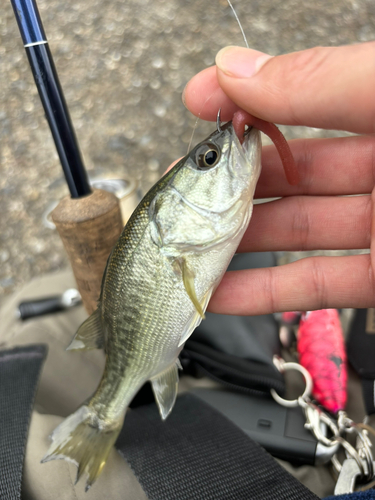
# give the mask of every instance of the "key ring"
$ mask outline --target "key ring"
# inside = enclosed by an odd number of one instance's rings
[[[343,447],[349,456],[355,460],[359,468],[362,477],[366,477],[368,474],[368,469],[366,470],[362,461],[356,449],[347,441],[341,436],[337,438],[338,441]],[[366,460],[366,465],[368,465],[367,461]]]
[[[299,399],[306,401],[311,394],[313,385],[311,377],[309,373],[304,367],[297,363],[291,362],[286,362],[282,359],[274,355],[273,361],[277,369],[282,373],[289,370],[295,370],[300,372],[303,376],[305,380],[306,386],[304,391],[302,395],[297,399],[291,400],[287,400],[279,396],[275,390],[276,389],[271,389],[270,392],[274,400],[279,404],[285,407],[291,408],[300,406]]]
[[[356,432],[357,438],[360,442],[361,446],[360,448],[357,447],[356,454],[366,462],[367,468],[364,474],[364,478],[367,480],[371,480],[374,476],[374,472],[373,455],[371,449],[371,445],[368,438],[367,434],[367,430],[363,428],[363,424],[356,424],[353,420],[349,418],[345,411],[340,411],[338,415],[338,426],[340,434],[347,433],[351,433]],[[351,450],[346,449],[349,456],[356,459]]]

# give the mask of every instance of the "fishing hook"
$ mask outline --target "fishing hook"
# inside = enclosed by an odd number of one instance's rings
[[[220,107],[217,115],[217,123],[216,121],[217,126],[217,130],[218,132],[222,132],[221,127],[221,121],[220,116],[221,112],[221,108]]]

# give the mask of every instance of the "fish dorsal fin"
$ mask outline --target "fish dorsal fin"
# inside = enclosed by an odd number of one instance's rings
[[[190,336],[198,325],[202,322],[202,316],[196,311],[182,333],[178,347],[185,343]],[[203,312],[206,310],[207,306],[212,294],[212,289],[206,293],[201,303],[201,309]]]
[[[154,394],[162,420],[165,420],[170,413],[174,405],[176,399],[178,387],[178,370],[177,365],[175,362],[172,366],[151,380],[153,390]]]
[[[81,325],[77,331],[71,343],[67,348],[67,350],[83,350],[100,349],[104,347],[104,334],[101,320],[98,308],[81,324]]]
[[[195,289],[194,280],[195,276],[193,272],[189,269],[185,258],[181,258],[180,262],[182,277],[185,289],[196,309],[200,317],[204,320],[204,312],[202,306],[197,297]]]

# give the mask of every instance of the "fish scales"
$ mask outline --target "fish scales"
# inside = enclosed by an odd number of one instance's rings
[[[86,471],[88,475],[86,488],[90,487],[99,475],[122,426],[126,410],[132,399],[146,381],[151,382],[161,416],[164,420],[173,408],[178,388],[178,355],[187,339],[202,319],[210,298],[226,269],[250,220],[253,196],[260,169],[260,133],[254,129],[247,133],[242,146],[230,121],[198,145],[155,185],[143,199],[131,217],[110,256],[104,274],[98,308],[79,328],[69,348],[76,349],[105,348],[106,362],[103,377],[93,397],[56,428],[52,436],[52,443],[43,461],[64,458],[78,465],[77,479]]]

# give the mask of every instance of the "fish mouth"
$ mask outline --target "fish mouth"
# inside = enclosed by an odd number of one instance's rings
[[[245,154],[246,155],[249,145],[250,140],[252,135],[251,133],[255,128],[251,123],[251,115],[239,109],[233,116],[232,120],[222,124],[218,121],[217,127],[217,131],[212,134],[213,141],[224,132],[229,133],[231,139],[236,145],[237,150]]]
[[[258,141],[254,139],[258,133],[258,129],[253,124],[254,118],[246,112],[242,110],[238,110],[234,114],[231,121],[227,122],[222,126],[219,122],[217,131],[215,134],[224,132],[225,131],[229,132],[235,149],[242,159],[247,163],[249,154],[252,156],[253,145]]]
[[[235,113],[230,123],[231,127],[232,144],[230,150],[231,161],[229,163],[229,169],[234,177],[245,179],[249,176],[258,178],[260,169],[260,158],[261,144],[260,133],[258,129],[251,124],[251,116],[241,110]],[[247,118],[250,117],[250,124]]]
[[[237,110],[234,114],[231,121],[227,122],[224,126],[222,126],[220,116],[221,112],[221,108],[220,108],[217,115],[217,132],[220,133],[232,125],[233,130],[237,137],[241,145],[242,145],[246,137],[250,132],[253,126],[254,118],[248,113],[241,109]]]

